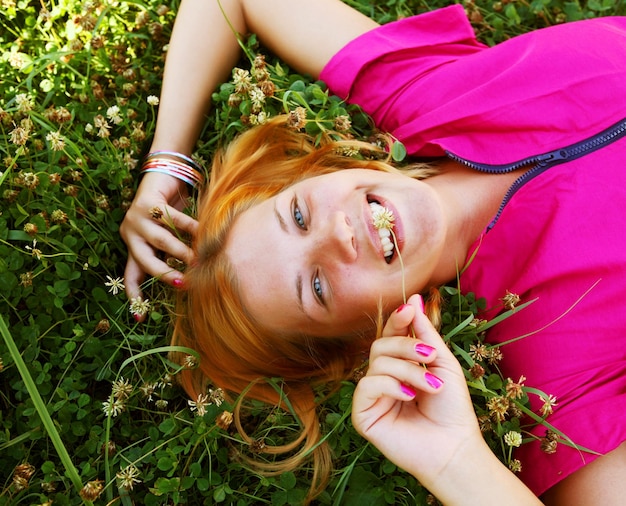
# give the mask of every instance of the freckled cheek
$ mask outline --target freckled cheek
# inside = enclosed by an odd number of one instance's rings
[[[375,281],[373,277],[366,274],[359,275],[348,278],[344,278],[340,288],[334,290],[333,296],[340,313],[346,318],[357,320],[361,319],[365,316],[370,317],[375,317],[378,312],[379,299],[385,301],[385,295],[382,290],[380,282]]]

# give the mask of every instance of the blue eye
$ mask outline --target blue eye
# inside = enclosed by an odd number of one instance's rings
[[[306,224],[303,216],[302,213],[299,208],[297,202],[294,202],[293,207],[293,217],[298,227],[299,227],[306,230]]]
[[[323,302],[324,296],[321,283],[319,277],[315,276],[314,280],[313,281],[313,289],[317,298],[321,301]]]

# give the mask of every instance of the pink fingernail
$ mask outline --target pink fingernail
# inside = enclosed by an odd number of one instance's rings
[[[423,298],[422,296],[418,294],[418,307],[420,312],[424,313],[424,303]]]
[[[439,378],[433,374],[427,371],[424,375],[426,381],[429,385],[431,387],[434,389],[438,389],[442,386],[444,382]]]
[[[182,279],[178,278],[177,278],[172,281],[172,285],[177,288],[181,288],[182,287],[184,283]]]
[[[401,389],[402,393],[412,398],[416,396],[416,391],[414,390],[410,387],[406,385],[402,384],[401,385]]]
[[[415,349],[416,353],[422,356],[426,357],[430,356],[435,349],[435,348],[432,347],[428,345],[421,343],[419,343],[415,345]]]
[[[396,312],[399,313],[409,305],[407,304],[403,304],[397,308]]]

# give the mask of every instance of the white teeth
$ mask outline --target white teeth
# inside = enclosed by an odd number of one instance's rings
[[[394,246],[393,242],[388,238],[386,236],[385,238],[381,238],[381,241],[385,256],[389,256],[392,254]]]

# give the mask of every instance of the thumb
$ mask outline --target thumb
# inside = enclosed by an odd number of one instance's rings
[[[382,333],[382,337],[410,336],[410,326],[416,314],[416,310],[414,305],[408,303],[400,306],[389,316]]]

